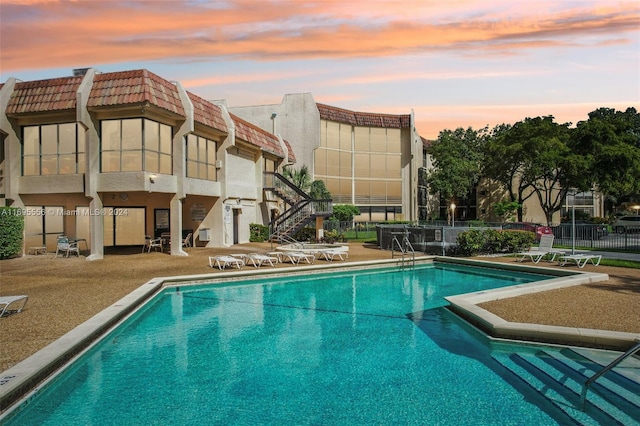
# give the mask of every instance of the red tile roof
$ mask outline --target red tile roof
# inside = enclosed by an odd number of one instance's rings
[[[227,126],[222,115],[221,108],[217,105],[210,102],[188,91],[187,93],[194,107],[194,121],[214,129],[225,132],[228,132]]]
[[[235,135],[236,137],[259,147],[263,150],[281,157],[286,156],[281,146],[277,137],[250,123],[231,113],[230,115],[235,124],[236,130]]]
[[[327,105],[323,104],[317,103],[317,107],[320,113],[320,118],[325,120],[337,122],[347,123],[355,126],[370,127],[399,128],[410,128],[411,124],[411,114],[401,115],[381,114],[356,112]]]
[[[296,162],[296,158],[293,150],[290,144],[287,140],[283,140],[284,143],[287,148],[288,154],[288,159],[289,163],[294,163]]]
[[[434,140],[430,140],[423,138],[425,137],[420,136],[422,143],[424,148],[430,148],[431,146],[435,141]]]
[[[12,94],[7,105],[6,114],[34,113],[73,110],[76,108],[76,95],[78,87],[82,81],[82,77],[66,77],[59,78],[16,83]]]
[[[142,69],[130,71],[96,74],[88,101],[88,107],[100,107],[144,104],[148,103],[184,117],[185,114],[176,85],[146,70]]]

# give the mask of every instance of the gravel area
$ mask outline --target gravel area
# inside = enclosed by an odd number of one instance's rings
[[[106,253],[104,260],[87,262],[85,258],[54,259],[53,254],[35,256],[30,255],[19,258],[0,261],[0,292],[2,296],[24,294],[30,296],[26,308],[22,313],[0,319],[0,371],[4,371],[47,345],[154,277],[211,273],[212,269],[208,266],[208,255],[270,251],[273,247],[268,243],[250,243],[227,249],[190,248],[188,257],[169,256],[163,253],[139,253],[139,249],[113,254]],[[640,333],[640,270],[620,268],[586,266],[584,270],[590,270],[609,274],[609,281],[486,303],[483,307],[509,321],[611,330]],[[348,261],[391,259],[391,251],[382,251],[373,245],[351,244]],[[513,257],[483,259],[484,260],[513,263]]]

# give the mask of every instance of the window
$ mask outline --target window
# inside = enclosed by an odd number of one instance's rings
[[[217,158],[217,149],[216,142],[193,134],[188,134],[186,144],[186,176],[188,177],[215,181],[217,178],[217,170],[215,165]]]
[[[172,127],[147,119],[136,118],[134,119],[112,120],[105,120],[101,122],[101,172],[145,171],[172,174]]]
[[[23,166],[23,176],[72,174],[85,173],[85,132],[77,123],[63,123],[35,126],[23,126],[22,154]]]

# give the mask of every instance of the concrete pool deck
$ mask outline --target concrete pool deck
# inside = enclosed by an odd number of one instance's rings
[[[568,327],[515,322],[510,322],[479,306],[480,304],[542,292],[609,280],[608,274],[590,272],[579,272],[544,281],[517,285],[508,287],[445,297],[450,304],[450,309],[482,330],[495,338],[555,344],[581,346],[611,350],[624,351],[631,347],[640,340],[640,333],[631,333],[575,327]],[[541,267],[530,267],[514,265],[499,265],[506,269],[527,271],[537,273],[558,273],[558,269]],[[489,267],[495,266],[495,262],[469,261],[465,259],[453,259],[440,258],[440,261],[455,261],[455,263],[483,264]]]
[[[0,378],[0,406],[7,407],[29,394],[47,377],[91,345],[96,338],[102,335],[160,290],[168,286],[182,286],[206,283],[218,283],[271,276],[307,275],[312,272],[332,271],[359,268],[394,266],[400,263],[398,259],[381,260],[346,263],[330,262],[282,268],[266,268],[206,274],[185,275],[157,278],[149,281],[30,357],[4,372]],[[445,298],[452,304],[453,310],[496,337],[601,347],[624,350],[640,337],[631,333],[607,332],[528,324],[510,323],[476,305],[483,302],[548,290],[608,280],[607,274],[550,269],[545,268],[545,273],[555,274],[557,278],[536,283],[518,285],[503,289],[490,290]],[[540,272],[540,268],[523,265],[507,265],[471,260],[426,256],[415,259],[420,263],[436,261],[460,264],[480,264],[484,266],[515,271]]]

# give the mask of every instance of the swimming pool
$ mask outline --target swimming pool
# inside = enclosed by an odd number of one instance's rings
[[[6,420],[2,424],[284,424],[557,424],[568,420],[564,412],[507,373],[503,363],[498,361],[486,339],[446,310],[444,296],[552,278],[537,275],[442,264],[411,268],[319,274],[312,277],[282,277],[206,286],[184,286],[167,288],[83,355]],[[513,350],[528,352],[529,348],[514,346]]]

